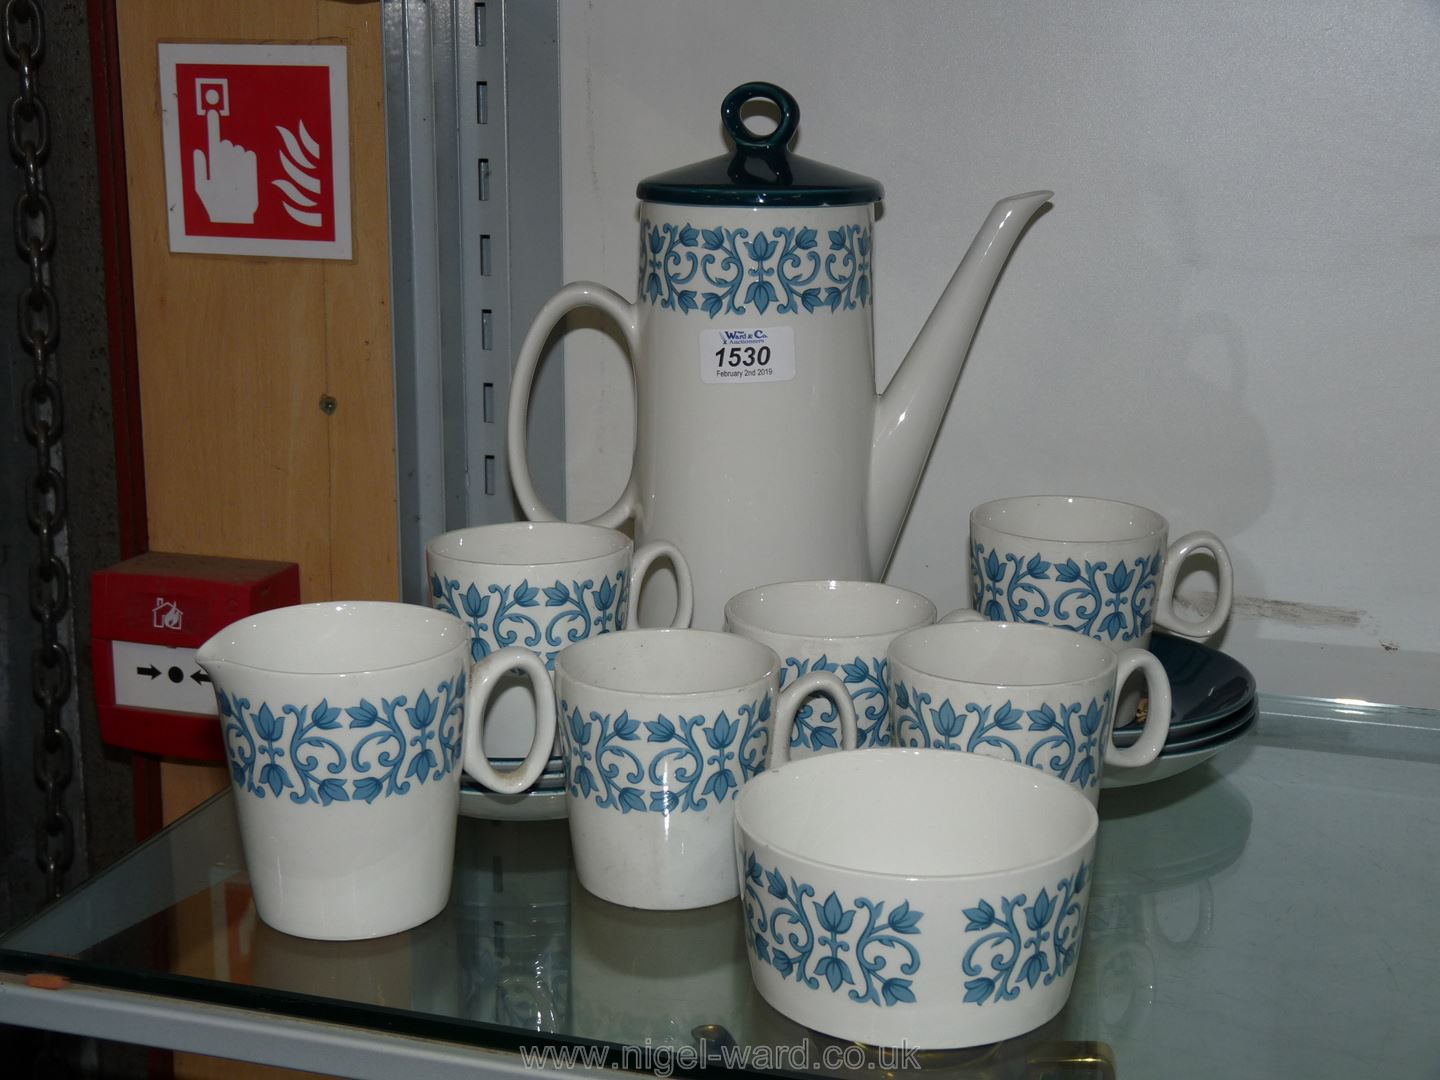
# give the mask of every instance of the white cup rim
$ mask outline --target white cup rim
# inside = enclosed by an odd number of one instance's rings
[[[450,531],[431,538],[426,544],[426,555],[474,566],[501,566],[515,568],[553,567],[585,563],[614,556],[632,547],[630,538],[617,530],[591,524],[568,522],[511,522],[469,527]],[[560,546],[572,544],[585,546],[584,554],[565,554],[555,558],[534,558],[533,549],[549,544]]]
[[[1016,538],[1051,544],[1071,544],[1080,545],[1147,540],[1168,533],[1169,524],[1163,515],[1145,506],[1120,500],[1088,496],[1050,494],[1005,497],[988,501],[974,508],[969,515],[972,529],[977,526]],[[1045,508],[1086,506],[1119,512],[1124,511],[1145,522],[1128,530],[1120,529],[1115,534],[1088,539],[1041,534],[1041,530],[1015,530],[995,520],[996,516],[1010,509],[1036,503],[1049,505]]]
[[[793,760],[776,769],[766,769],[742,785],[735,807],[735,827],[750,840],[796,863],[837,872],[896,882],[969,882],[1025,873],[1068,860],[1095,841],[1099,825],[1097,809],[1078,788],[1054,776],[1029,766],[982,755],[928,749],[893,747],[876,747]],[[811,772],[825,773],[855,766],[858,761],[882,762],[886,759],[922,758],[928,762],[931,754],[939,760],[931,765],[958,772],[996,770],[993,775],[1013,778],[1017,785],[1029,783],[1051,792],[1056,800],[1071,802],[1084,821],[1078,840],[1025,863],[993,866],[965,873],[913,873],[882,870],[805,855],[757,830],[747,814],[750,804],[764,797],[768,787],[802,778]],[[953,765],[938,766],[938,761],[954,761]],[[957,792],[967,787],[964,783],[954,785]]]
[[[695,699],[741,691],[769,678],[777,678],[780,661],[774,650],[762,644],[735,634],[688,628],[636,628],[617,633],[595,635],[572,645],[555,655],[555,674],[587,688],[654,701]],[[745,677],[704,680],[703,685],[683,689],[636,687],[622,679],[600,676],[587,669],[596,665],[602,670],[613,670],[615,657],[647,648],[657,651],[693,651],[700,662],[718,665],[728,657],[752,664],[751,674]],[[673,667],[657,661],[647,669],[662,677],[673,673]]]
[[[995,689],[1018,688],[1034,689],[1071,684],[1106,677],[1113,680],[1118,666],[1118,655],[1113,648],[1088,636],[1068,629],[1033,623],[976,620],[918,627],[899,636],[891,644],[888,655],[892,665],[899,664],[929,678],[951,683]],[[1012,639],[1022,643],[1030,639],[1030,650],[1019,644],[1016,648],[1028,653],[1032,649],[1060,649],[1078,658],[1075,662],[1086,666],[1086,671],[1072,676],[1044,679],[985,680],[957,675],[953,671],[937,670],[940,665],[913,661],[903,655],[906,651],[922,648],[921,641],[932,636],[953,639],[958,643],[968,638],[997,637],[1002,634],[1013,635]],[[1033,656],[1027,656],[1024,663],[1034,664]]]
[[[886,583],[832,579],[807,579],[770,583],[745,590],[731,597],[725,606],[725,620],[733,630],[832,642],[849,641],[898,633],[934,622],[938,611],[932,601],[918,593]],[[827,595],[848,598],[884,597],[893,602],[909,604],[910,609],[924,616],[918,621],[911,619],[898,626],[885,625],[861,632],[836,634],[819,631],[785,629],[756,620],[753,609],[772,594],[776,603],[806,601],[790,611],[802,610],[807,614],[815,611],[814,600]],[[824,618],[824,612],[815,617]]]
[[[338,677],[394,671],[433,661],[461,648],[468,650],[470,633],[457,617],[427,606],[387,601],[330,601],[276,608],[243,617],[221,629],[197,649],[196,660],[201,664],[217,663],[267,674],[303,677]],[[304,621],[313,628],[346,619],[362,624],[367,634],[379,629],[390,636],[377,655],[384,659],[373,663],[322,664],[314,660],[315,651],[296,643],[286,647],[276,639],[277,632],[288,624]],[[359,646],[352,643],[341,646],[348,656],[363,655]],[[264,663],[256,662],[255,653],[275,658]]]

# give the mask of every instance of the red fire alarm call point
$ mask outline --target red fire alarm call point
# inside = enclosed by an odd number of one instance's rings
[[[95,573],[92,577],[92,657],[102,739],[109,745],[155,755],[206,761],[223,761],[224,753],[213,687],[194,659],[198,646],[227,625],[247,615],[299,602],[299,567],[293,563],[149,552]]]

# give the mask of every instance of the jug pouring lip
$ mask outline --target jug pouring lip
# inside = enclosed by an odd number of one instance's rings
[[[361,600],[357,601],[331,601],[282,607],[246,616],[221,629],[198,648],[195,659],[201,666],[247,670],[271,675],[339,677],[395,670],[439,659],[456,650],[469,648],[470,633],[461,620],[448,612],[413,604]]]

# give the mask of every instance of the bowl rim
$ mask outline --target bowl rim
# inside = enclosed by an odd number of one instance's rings
[[[977,881],[1024,873],[1071,860],[1096,842],[1099,825],[1098,809],[1073,785],[1027,765],[962,751],[898,747],[873,747],[859,750],[838,751],[789,762],[777,768],[769,768],[743,785],[736,802],[734,820],[736,832],[748,840],[761,843],[770,850],[800,863],[833,872],[846,873],[884,881],[932,883]],[[1083,810],[1086,826],[1080,839],[1057,852],[1029,862],[966,873],[929,874],[871,870],[816,858],[760,836],[746,818],[747,796],[770,777],[795,768],[817,771],[827,767],[823,763],[836,754],[886,755],[895,759],[937,753],[953,755],[956,760],[980,763],[980,769],[1019,769],[1046,784],[1063,789]],[[743,883],[745,872],[743,866],[740,872]]]

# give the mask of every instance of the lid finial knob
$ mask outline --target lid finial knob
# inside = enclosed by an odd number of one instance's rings
[[[766,151],[783,150],[793,137],[799,121],[799,109],[795,98],[780,86],[766,82],[750,82],[737,87],[728,94],[722,104],[722,123],[739,150]],[[767,100],[776,105],[780,112],[780,120],[775,130],[761,137],[752,133],[741,116],[741,109],[746,103],[757,98]]]

